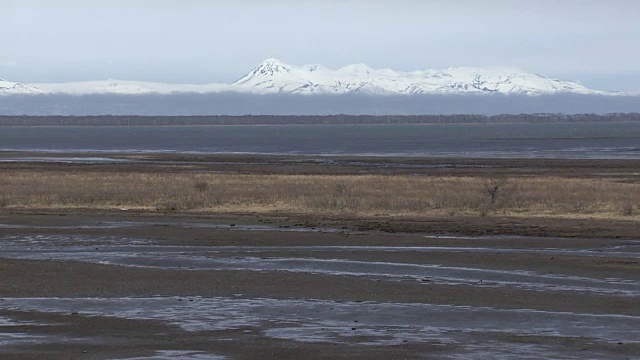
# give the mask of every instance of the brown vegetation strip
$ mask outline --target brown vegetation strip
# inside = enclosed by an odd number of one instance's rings
[[[72,208],[95,209],[113,209],[124,208],[160,212],[249,213],[267,214],[284,213],[363,216],[404,217],[469,215],[534,216],[589,218],[614,218],[640,220],[637,209],[640,205],[640,184],[612,179],[567,178],[559,177],[423,176],[353,175],[264,175],[240,174],[130,173],[85,172],[81,173],[19,171],[0,174],[0,206],[9,209],[57,209]]]

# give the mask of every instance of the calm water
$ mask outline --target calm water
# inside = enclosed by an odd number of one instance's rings
[[[108,152],[128,151],[137,152],[253,153],[266,154],[439,156],[488,157],[549,157],[572,158],[640,158],[640,123],[562,123],[558,124],[430,125],[361,125],[323,126],[319,125],[301,126],[178,126],[142,127],[0,127],[0,150],[26,150],[87,152],[91,151]]]

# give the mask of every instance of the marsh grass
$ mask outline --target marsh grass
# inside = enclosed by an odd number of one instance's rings
[[[257,213],[290,213],[367,216],[436,216],[473,215],[590,217],[635,219],[635,204],[640,204],[640,184],[609,179],[591,179],[548,177],[519,177],[500,182],[499,195],[493,196],[487,191],[487,184],[493,184],[488,177],[352,175],[306,175],[192,174],[114,173],[93,172],[75,173],[51,172],[42,173],[25,171],[0,174],[1,207],[12,209],[31,209],[78,208],[109,209],[125,208],[162,212]]]

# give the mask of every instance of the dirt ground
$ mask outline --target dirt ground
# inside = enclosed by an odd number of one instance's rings
[[[61,211],[0,209],[0,357],[4,359],[296,359],[353,358],[372,359],[597,358],[620,359],[640,358],[640,227],[636,221],[463,216],[395,219],[284,214],[172,214],[82,209]],[[142,159],[148,163],[103,164],[34,162],[0,162],[0,170],[77,171],[213,171],[255,173],[481,173],[489,171],[569,176],[619,176],[632,180],[640,171],[638,161],[394,159],[328,159],[231,157],[139,156],[121,154],[114,157]],[[2,154],[6,157],[42,155],[40,154]]]

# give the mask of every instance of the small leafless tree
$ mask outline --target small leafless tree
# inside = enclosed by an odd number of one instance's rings
[[[497,200],[502,194],[504,190],[504,186],[506,185],[508,181],[506,177],[495,176],[489,178],[486,180],[482,190],[485,195],[489,197],[491,205],[495,205]]]

